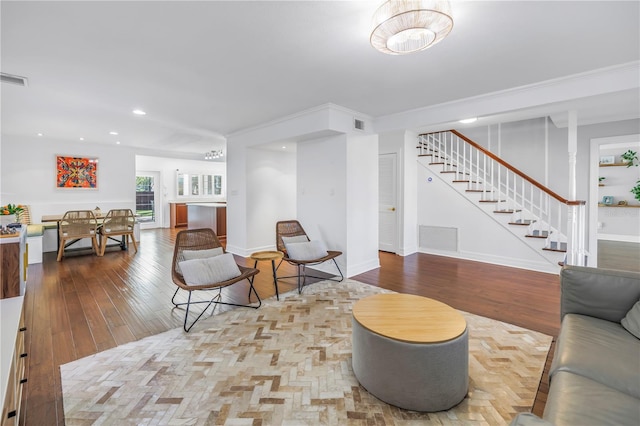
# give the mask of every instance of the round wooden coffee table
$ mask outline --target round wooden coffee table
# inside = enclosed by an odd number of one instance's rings
[[[468,389],[468,333],[464,317],[450,306],[432,299],[413,295],[392,293],[373,295],[357,301],[353,308],[352,363],[354,374],[362,386],[369,392],[383,401],[401,408],[418,411],[440,411],[449,409],[464,399]]]
[[[284,254],[279,251],[261,251],[250,254],[250,258],[254,260],[254,268],[256,268],[258,261],[271,261],[274,283],[277,299],[279,301],[279,293],[277,281],[275,261],[283,258]]]

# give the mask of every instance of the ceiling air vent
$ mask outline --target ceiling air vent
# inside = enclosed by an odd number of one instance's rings
[[[354,120],[354,128],[360,130],[364,130],[365,128],[365,123],[363,120],[355,119]]]
[[[15,84],[21,86],[27,86],[27,78],[25,77],[3,73],[0,73],[0,80],[2,83],[6,83]]]

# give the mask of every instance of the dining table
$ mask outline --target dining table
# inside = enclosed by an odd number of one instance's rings
[[[57,249],[59,249],[60,243],[60,223],[64,216],[64,212],[63,214],[43,215],[41,219],[41,223],[51,223],[56,222],[57,226],[56,229],[57,245]],[[100,211],[94,211],[94,215],[98,223],[98,228],[102,227],[102,222],[107,214]],[[123,236],[117,245],[119,245],[122,250],[127,250],[127,241],[126,236]],[[65,244],[65,249],[78,242],[81,239],[75,239]],[[111,247],[116,246],[115,244],[112,244]],[[108,237],[112,240],[114,238]]]

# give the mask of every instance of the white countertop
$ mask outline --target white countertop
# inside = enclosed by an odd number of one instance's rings
[[[208,207],[218,208],[227,206],[226,203],[214,202],[186,202],[187,206],[191,206]]]

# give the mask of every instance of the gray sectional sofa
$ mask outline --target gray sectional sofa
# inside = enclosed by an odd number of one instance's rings
[[[550,371],[550,388],[542,420],[530,413],[521,413],[512,421],[511,426],[550,425],[598,425],[640,425],[640,273],[625,272],[584,267],[566,266],[561,270],[561,313],[562,323]]]

